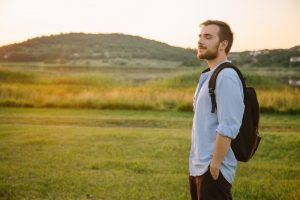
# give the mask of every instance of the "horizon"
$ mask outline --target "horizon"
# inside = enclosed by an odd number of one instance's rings
[[[264,49],[284,49],[291,48],[295,45],[300,44],[300,0],[248,0],[242,1],[234,0],[222,1],[214,0],[207,2],[203,0],[176,0],[178,1],[166,0],[162,1],[158,0],[75,0],[29,0],[25,1],[19,0],[0,0],[0,46],[23,42],[28,39],[40,36],[74,32],[95,33],[122,33],[128,35],[133,35],[165,43],[174,46],[184,48],[196,48],[198,39],[199,29],[199,24],[208,19],[222,20],[228,23],[231,27],[234,33],[234,42],[232,48],[232,52],[239,52],[248,50],[253,51]]]
[[[166,44],[173,47],[177,47],[187,49],[197,49],[196,47],[194,48],[184,47],[172,45],[166,42],[157,40],[151,38],[147,38],[139,35],[135,35],[118,32],[106,32],[108,33],[102,32],[95,33],[87,32],[60,32],[62,33],[57,33],[46,35],[42,35],[31,38],[26,39],[22,41],[4,45],[0,45],[0,48],[11,45],[16,45],[24,43],[30,40],[37,39],[43,37],[47,37],[63,35],[74,34],[91,34],[95,35],[100,34],[104,34],[108,35],[113,34],[117,34],[129,36],[138,37],[148,40],[149,40]],[[269,50],[286,49],[290,49],[295,47],[300,46],[300,42],[299,44],[296,44],[290,47],[284,48],[275,48],[269,49],[271,48],[266,48],[251,50],[252,49],[247,50],[237,51],[232,51],[231,49],[230,53],[235,53],[251,51],[256,51]]]

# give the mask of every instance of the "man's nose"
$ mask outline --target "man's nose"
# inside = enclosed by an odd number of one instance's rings
[[[203,44],[201,40],[199,38],[198,42],[198,46],[203,46]]]
[[[203,40],[200,36],[198,40],[198,45],[203,45]]]

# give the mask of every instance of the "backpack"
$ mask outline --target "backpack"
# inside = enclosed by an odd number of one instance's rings
[[[245,80],[239,69],[232,64],[227,62],[225,62],[216,68],[213,73],[209,81],[208,88],[209,86],[209,94],[211,98],[212,106],[211,113],[214,113],[217,108],[215,93],[216,79],[221,70],[225,68],[230,68],[234,69],[237,73],[243,85],[244,99],[245,110],[244,111],[242,122],[239,132],[236,138],[231,141],[231,147],[237,160],[239,161],[246,162],[253,156],[257,149],[259,145],[261,138],[258,131],[259,117],[259,105],[256,94],[255,89],[251,87],[246,87]],[[208,71],[208,69],[204,71]]]

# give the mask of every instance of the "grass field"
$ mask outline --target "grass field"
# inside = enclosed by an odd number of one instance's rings
[[[178,63],[147,60],[133,60],[127,65],[121,65],[122,60],[116,60],[111,63],[103,63],[99,61],[83,61],[67,65],[40,63],[0,63],[0,199],[62,199],[66,200],[77,199],[131,199],[162,200],[175,199],[189,199],[188,176],[188,160],[191,136],[193,94],[201,71],[205,67],[179,67]],[[246,76],[248,85],[255,86],[259,100],[262,113],[260,128],[263,139],[256,155],[249,163],[240,163],[232,190],[234,199],[241,200],[299,200],[300,194],[300,101],[299,88],[288,86],[288,79],[299,79],[299,68],[249,68],[245,67],[241,70]]]
[[[192,113],[168,111],[138,111],[77,109],[15,108],[0,107],[0,199],[106,199],[133,199],[175,199],[182,200],[189,199],[187,172],[191,133]],[[299,200],[300,194],[300,138],[299,115],[269,114],[262,115],[260,131],[263,139],[255,157],[249,163],[239,163],[237,174],[233,186],[233,198],[239,200]]]

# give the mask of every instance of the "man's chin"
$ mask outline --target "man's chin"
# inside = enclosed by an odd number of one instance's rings
[[[204,60],[205,58],[206,57],[202,54],[197,54],[197,58],[200,60]]]
[[[199,54],[198,52],[197,57],[199,60],[211,60],[216,59],[218,55],[216,54]]]

